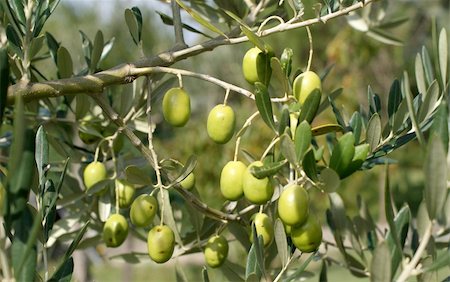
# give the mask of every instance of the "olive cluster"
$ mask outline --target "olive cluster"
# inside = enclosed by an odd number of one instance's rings
[[[247,165],[236,159],[227,163],[222,169],[220,177],[220,190],[225,199],[232,201],[237,201],[243,198],[248,202],[255,205],[263,205],[276,201],[278,216],[284,225],[286,236],[290,236],[294,245],[302,252],[313,252],[320,246],[322,238],[322,232],[320,224],[315,216],[311,213],[308,193],[304,187],[295,181],[289,182],[283,189],[278,199],[274,199],[274,185],[270,176],[258,178],[251,172],[256,168],[264,166],[262,161],[255,161]],[[124,180],[115,180],[116,198],[119,208],[130,208],[130,222],[137,227],[150,227],[158,210],[158,202],[154,196],[146,194],[140,195],[134,199],[135,189],[133,185]],[[165,93],[162,104],[163,118],[171,125],[175,127],[182,127],[188,123],[191,113],[190,97],[183,87],[177,87],[169,90]],[[224,103],[217,105],[210,111],[207,121],[207,133],[214,142],[221,144],[227,143],[234,135],[236,123],[235,114],[232,108],[226,104],[226,97]],[[273,54],[254,47],[247,52],[243,59],[243,73],[245,78],[250,84],[261,83],[268,85],[271,74],[270,60]],[[161,224],[155,226],[149,230],[147,240],[149,257],[157,263],[164,263],[172,257],[175,245],[175,238],[173,230],[169,227]],[[127,237],[129,228],[127,220],[117,212],[109,217],[104,224],[103,239],[107,247],[116,247],[121,245]],[[223,264],[227,257],[229,248],[227,239],[223,235],[215,234],[207,242],[204,248],[205,262],[212,267],[218,267]],[[310,94],[317,89],[321,91],[321,80],[313,71],[306,71],[295,78],[292,85],[292,92],[295,99],[302,105]],[[253,227],[250,237],[251,242],[254,238],[253,229],[262,238],[264,247],[270,246],[274,238],[274,226],[272,218],[262,210],[252,216]],[[84,180],[87,190],[106,178],[106,168],[102,162],[92,162],[84,170]],[[192,172],[179,184],[186,189],[191,189],[195,184],[195,176]]]

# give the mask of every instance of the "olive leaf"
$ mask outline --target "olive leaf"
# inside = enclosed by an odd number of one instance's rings
[[[259,82],[255,82],[255,99],[258,110],[264,122],[272,129],[276,132],[275,121],[274,123],[272,106],[269,93],[265,85]]]
[[[354,137],[352,132],[348,132],[339,138],[337,143],[334,147],[330,158],[329,167],[338,173],[342,179],[345,175],[346,171],[350,165],[353,159],[355,151],[354,141]]]

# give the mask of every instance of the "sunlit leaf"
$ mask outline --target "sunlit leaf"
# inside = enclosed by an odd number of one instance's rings
[[[391,257],[389,248],[387,243],[384,241],[379,244],[375,250],[371,264],[370,279],[373,282],[383,282],[391,280]]]
[[[317,174],[316,160],[315,157],[314,152],[311,148],[305,155],[302,161],[302,166],[304,171],[309,178],[315,182],[319,181]]]
[[[255,99],[258,110],[263,120],[269,127],[275,131],[276,131],[275,123],[273,117],[273,113],[272,106],[269,93],[265,85],[259,82],[255,82]]]
[[[447,193],[447,163],[446,159],[447,155],[445,151],[444,146],[440,138],[436,134],[432,134],[427,147],[427,153],[424,162],[425,187],[424,195],[430,219],[436,219],[441,215]]]
[[[284,226],[280,219],[276,219],[275,222],[274,227],[275,241],[277,248],[279,258],[280,257],[282,264],[282,266],[285,266],[289,258],[289,254],[286,236]]]
[[[449,137],[448,120],[448,106],[446,102],[444,101],[439,105],[437,110],[434,116],[433,123],[430,130],[433,133],[439,136],[440,136],[442,143],[444,146],[445,151],[448,152]]]
[[[284,160],[276,162],[264,163],[264,165],[259,167],[255,166],[251,167],[250,171],[256,178],[261,179],[270,176],[274,175],[280,171],[280,169],[284,167],[287,162],[286,158]]]
[[[319,125],[311,129],[312,135],[314,136],[318,136],[333,132],[343,132],[344,130],[341,125],[335,124],[322,124],[324,125]]]
[[[280,144],[280,149],[284,157],[293,165],[297,167],[298,165],[298,160],[296,156],[295,150],[295,146],[292,140],[287,134],[283,134],[281,137]]]
[[[380,116],[376,112],[370,119],[368,124],[367,127],[366,137],[366,141],[370,146],[372,153],[376,149],[381,139],[381,121]]]
[[[354,137],[352,132],[348,132],[339,138],[337,143],[334,147],[330,158],[329,167],[338,173],[341,178],[343,177],[351,162],[354,156],[355,150],[354,141]]]
[[[306,99],[303,104],[300,113],[299,118],[299,122],[301,122],[304,120],[311,124],[316,115],[317,114],[320,103],[321,97],[321,91],[317,89],[315,89]]]
[[[312,138],[312,134],[310,124],[306,121],[302,121],[298,126],[296,130],[294,139],[295,143],[295,150],[298,161],[302,160],[305,153],[308,149],[310,146]]]
[[[104,42],[103,33],[99,30],[97,32],[94,40],[92,53],[91,58],[90,71],[91,73],[95,72],[98,66],[103,50],[104,46]]]
[[[62,46],[61,45],[58,49],[57,56],[57,65],[59,74],[61,78],[68,78],[72,76],[73,74],[73,64],[72,59],[70,54],[66,48]]]
[[[447,76],[448,58],[448,45],[446,29],[442,28],[439,35],[438,45],[439,63],[441,77],[442,81],[442,85],[446,85]]]

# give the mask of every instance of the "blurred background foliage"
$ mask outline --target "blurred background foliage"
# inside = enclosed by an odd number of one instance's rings
[[[445,0],[405,0],[389,2],[388,16],[392,18],[403,18],[408,19],[400,27],[390,30],[391,34],[403,42],[403,46],[386,45],[375,40],[349,26],[343,17],[329,21],[326,25],[318,24],[312,27],[314,50],[312,69],[321,74],[326,68],[333,67],[323,85],[325,94],[339,88],[344,88],[344,93],[337,99],[337,104],[349,118],[354,111],[360,108],[367,109],[367,90],[368,84],[381,98],[381,102],[385,106],[392,81],[401,76],[403,70],[413,73],[415,55],[423,44],[430,42],[432,20],[436,20],[439,27],[449,26],[449,2]],[[106,41],[114,37],[115,43],[110,53],[100,66],[103,70],[125,62],[133,62],[145,55],[150,56],[171,48],[173,42],[171,26],[164,25],[156,11],[170,14],[170,6],[163,1],[95,1],[63,0],[44,28],[72,53],[75,71],[83,68],[83,55],[80,29],[93,41],[98,28],[102,30]],[[218,180],[222,166],[234,156],[234,141],[222,146],[214,143],[206,135],[206,120],[209,110],[215,105],[222,102],[225,94],[221,88],[192,78],[185,78],[182,82],[192,97],[193,115],[187,126],[175,130],[163,122],[162,116],[158,116],[162,95],[155,97],[156,147],[160,158],[174,158],[185,162],[191,154],[198,155],[198,164],[195,169],[197,189],[202,200],[213,207],[220,208],[224,200],[219,191]],[[408,152],[421,152],[414,141],[389,156],[398,163],[391,166],[391,185],[398,207],[408,202],[414,213],[422,197],[424,183],[422,171],[422,153],[412,154]],[[177,63],[173,67],[211,75],[251,90],[242,76],[241,61],[244,54],[252,45],[245,43],[231,46],[224,46]],[[359,194],[366,202],[373,213],[378,217],[384,180],[383,167],[377,167],[365,173],[357,173],[342,182],[338,192],[343,197],[349,217],[357,213],[356,198]],[[309,48],[306,29],[271,35],[265,39],[279,56],[286,46],[294,50],[294,69],[306,69]],[[257,119],[244,137],[241,147],[259,158],[270,141],[270,131],[262,121]],[[123,14],[124,9],[139,6],[143,16],[143,54],[134,44],[126,26]],[[237,114],[238,128],[257,109],[252,101],[232,92],[229,102]],[[313,205],[319,215],[324,215],[328,205],[327,196],[315,191],[313,195]],[[47,78],[56,78],[56,69],[49,59],[40,63]],[[314,5],[317,1],[304,0],[306,18],[315,17]],[[132,91],[131,85],[113,87],[114,95],[127,95]],[[202,41],[204,37],[185,31],[185,36],[189,45]],[[324,112],[315,120],[315,124],[334,122],[332,114]],[[182,13],[183,20],[199,29],[186,13]],[[132,145],[126,143],[128,154],[133,155]],[[269,91],[276,93],[277,89],[273,88]],[[240,158],[246,160],[241,153]]]

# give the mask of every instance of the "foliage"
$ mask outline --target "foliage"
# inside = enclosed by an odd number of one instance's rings
[[[311,31],[313,24],[333,25],[329,20],[344,16],[351,27],[384,44],[400,45],[401,41],[389,33],[391,29],[402,25],[407,19],[386,16],[388,2],[360,1],[234,1],[225,0],[205,1],[171,0],[172,15],[158,13],[162,22],[174,28],[175,42],[174,47],[135,62],[104,69],[105,62],[119,39],[106,38],[100,30],[92,38],[80,30],[83,65],[78,69],[73,54],[45,28],[46,21],[52,16],[60,1],[7,0],[1,3],[2,42],[0,52],[1,181],[2,230],[0,234],[0,256],[2,278],[20,280],[70,280],[74,269],[73,253],[76,249],[103,244],[114,247],[122,243],[123,235],[147,242],[150,255],[134,252],[121,253],[111,258],[132,263],[151,259],[159,263],[187,254],[203,251],[211,238],[222,233],[222,240],[237,241],[248,255],[230,270],[227,246],[220,249],[220,262],[212,263],[228,280],[297,280],[310,274],[305,270],[311,261],[322,261],[321,282],[327,280],[327,267],[334,264],[346,268],[356,277],[369,277],[373,281],[405,281],[412,275],[423,281],[450,263],[450,254],[447,239],[450,233],[450,202],[447,173],[449,88],[447,31],[433,24],[431,48],[423,47],[414,59],[414,75],[405,71],[400,79],[392,79],[386,105],[372,87],[367,87],[367,105],[350,114],[341,109],[339,101],[346,89],[321,87],[333,77],[330,67],[313,72],[314,44],[319,35]],[[184,82],[186,78],[199,79],[200,84],[214,84],[224,91],[223,105],[234,105],[233,101],[244,100],[251,105],[238,114],[246,119],[233,121],[227,130],[234,131],[234,155],[229,160],[251,163],[241,174],[237,200],[220,201],[202,198],[194,180],[202,176],[196,166],[208,166],[221,157],[201,148],[187,159],[177,159],[177,152],[163,152],[162,146],[174,129],[160,118],[189,112],[177,126],[189,125],[192,98]],[[417,138],[424,157],[425,190],[416,215],[406,203],[398,209],[392,204],[397,200],[391,190],[389,154]],[[248,41],[260,50],[244,61],[244,74],[248,70],[258,73],[244,87],[210,75],[171,65],[224,45],[234,45]],[[386,232],[375,221],[363,197],[358,197],[358,214],[350,217],[340,192],[343,182],[353,177],[357,171],[366,171],[376,166],[385,167],[383,214],[387,223]],[[297,66],[292,48],[274,48],[266,37],[286,31],[290,33],[299,28],[306,28],[310,53],[305,69]],[[301,223],[291,227],[278,216],[279,197],[294,183],[306,188],[308,196],[303,196]],[[138,52],[144,56],[144,15],[138,7],[124,10],[124,23]],[[154,197],[146,208],[159,210],[149,218],[139,218],[140,222],[152,222],[149,226],[133,226],[129,219],[130,205],[121,203],[134,194]],[[87,165],[101,161],[110,173],[93,182],[83,183],[83,172]],[[48,254],[60,243],[66,243],[65,255],[54,270],[49,267]],[[326,215],[313,215],[316,203],[311,195],[317,193],[328,199]],[[197,33],[205,41],[188,47],[183,34],[187,31]],[[308,86],[294,86],[303,72],[318,77]],[[183,93],[183,103],[167,99],[170,88]],[[177,151],[190,150],[188,140],[177,140]],[[121,195],[122,183],[133,186],[128,195]],[[44,60],[57,70],[51,74],[41,65]],[[213,269],[203,268],[202,275],[207,282]],[[333,121],[324,123],[320,116],[332,113]],[[317,225],[316,218],[326,218],[327,227]],[[111,219],[121,215],[120,229]],[[181,11],[186,12],[191,22],[182,21]],[[102,235],[106,221],[110,233]],[[216,187],[220,185],[218,178],[210,180]],[[220,124],[216,124],[214,133],[220,133]],[[114,244],[102,241],[112,236]],[[207,252],[215,250],[211,242]]]

